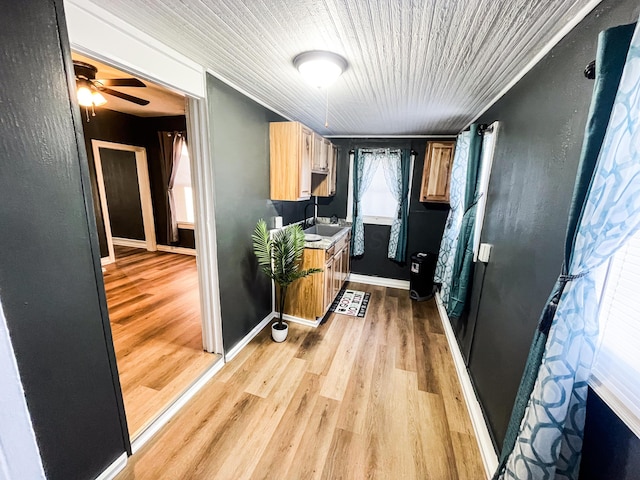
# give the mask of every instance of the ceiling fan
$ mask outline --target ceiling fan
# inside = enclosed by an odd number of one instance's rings
[[[81,106],[90,107],[104,105],[107,101],[102,94],[111,95],[142,106],[148,105],[150,101],[118,91],[107,87],[147,87],[143,82],[135,78],[105,79],[96,79],[97,68],[90,64],[74,60],[74,70],[76,79],[78,100]]]

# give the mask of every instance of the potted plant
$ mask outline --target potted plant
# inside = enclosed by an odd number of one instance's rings
[[[305,244],[304,233],[300,225],[293,225],[279,230],[272,235],[267,229],[265,221],[261,219],[257,224],[252,236],[254,252],[261,270],[279,286],[279,321],[272,324],[272,338],[277,342],[281,342],[286,339],[288,332],[288,325],[283,320],[283,313],[288,286],[296,280],[312,274],[322,272],[322,269],[313,268],[301,271],[300,266]]]

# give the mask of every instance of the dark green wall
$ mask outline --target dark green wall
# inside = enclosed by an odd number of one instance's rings
[[[0,82],[0,197],[0,295],[37,440],[47,476],[50,480],[89,479],[97,476],[125,451],[127,431],[120,414],[124,413],[116,369],[99,258],[99,249],[89,189],[89,177],[80,124],[81,119],[70,98],[75,84],[61,0],[32,0],[20,2],[3,1],[0,28],[2,35]]]
[[[222,324],[224,347],[228,351],[272,311],[271,300],[271,283],[258,269],[252,250],[251,235],[258,220],[262,218],[271,226],[272,218],[282,212],[295,214],[303,203],[291,209],[278,202],[278,210],[269,197],[269,122],[283,120],[279,116],[231,88],[209,74],[207,82],[211,152],[214,170],[216,230]],[[292,220],[287,218],[285,224]]]
[[[471,349],[469,367],[473,381],[497,444],[501,446],[531,340],[542,308],[560,271],[567,218],[594,81],[585,79],[583,72],[586,65],[595,58],[598,33],[603,29],[636,20],[640,8],[634,0],[617,1],[606,0],[570,33],[530,72],[480,119],[481,123],[501,122],[491,178],[482,241],[494,245],[491,260],[484,270],[484,282],[474,282],[474,294],[482,287],[482,294],[472,307],[478,309],[476,328]],[[599,432],[596,424],[614,423],[616,418],[608,408],[594,400],[595,407],[589,406],[584,452],[590,452],[589,468],[583,468],[582,479],[635,479],[640,461],[636,456],[616,465],[604,452],[618,451],[611,446],[620,445],[619,456],[630,450],[638,452],[638,438],[619,433],[625,428]]]
[[[113,111],[100,107],[87,123],[86,116],[82,116],[82,125],[91,175],[92,193],[100,244],[101,256],[108,256],[106,238],[96,180],[95,168],[91,143],[92,139],[143,147],[146,148],[157,244],[167,245],[167,200],[164,176],[160,159],[160,151],[158,135],[158,131],[186,131],[186,119],[185,115],[156,117],[141,117]],[[177,246],[195,248],[195,243],[193,231],[180,229]]]
[[[409,148],[416,151],[411,192],[407,252],[408,256],[417,251],[430,252],[438,252],[449,209],[448,205],[419,202],[419,198],[427,139],[332,139],[333,143],[339,147],[337,174],[336,196],[329,198],[319,198],[319,215],[329,217],[336,214],[339,218],[345,218],[347,213],[348,182],[349,170],[349,151],[358,148]],[[390,227],[381,225],[365,225],[365,254],[351,259],[351,269],[353,273],[405,280],[411,278],[408,264],[400,264],[387,258]]]

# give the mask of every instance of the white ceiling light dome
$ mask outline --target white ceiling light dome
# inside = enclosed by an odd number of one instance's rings
[[[293,60],[293,63],[305,80],[314,87],[321,88],[326,88],[333,84],[342,73],[347,69],[348,63],[343,57],[335,53],[327,51],[309,51],[298,54]]]

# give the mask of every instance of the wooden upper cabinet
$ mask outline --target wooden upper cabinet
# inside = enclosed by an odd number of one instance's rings
[[[422,180],[420,198],[420,202],[432,202],[449,203],[450,182],[451,168],[455,146],[455,141],[439,141],[437,142],[429,142],[425,157]]]
[[[328,140],[313,132],[313,149],[312,172],[315,173],[320,173],[324,174],[328,172],[329,167],[328,160],[328,149],[331,144]]]
[[[284,200],[293,201],[310,199],[311,194],[311,175],[313,151],[313,131],[298,122],[272,122],[270,126],[270,199],[275,200]]]
[[[312,178],[312,195],[320,197],[329,197],[335,195],[336,189],[336,180],[337,158],[338,151],[337,147],[328,141],[327,151],[328,171],[321,174],[313,173]]]

